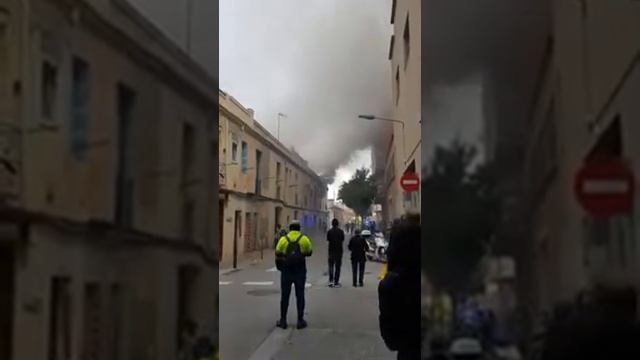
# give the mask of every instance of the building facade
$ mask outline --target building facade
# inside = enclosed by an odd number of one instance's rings
[[[236,266],[239,261],[257,255],[256,251],[272,249],[277,226],[287,227],[291,221],[298,220],[306,233],[315,234],[326,228],[327,205],[326,201],[327,187],[326,181],[317,175],[299,155],[282,144],[254,119],[254,111],[246,108],[230,95],[219,90],[219,164],[220,168],[219,175],[220,237],[220,260],[223,267]]]
[[[528,181],[525,185],[529,194],[528,205],[530,235],[526,246],[530,252],[532,273],[528,284],[532,297],[534,312],[539,313],[550,310],[559,302],[573,299],[580,291],[595,285],[626,286],[640,288],[639,212],[635,209],[629,214],[606,219],[594,219],[580,208],[571,187],[578,168],[595,157],[603,156],[624,161],[637,173],[640,168],[640,146],[637,139],[640,124],[635,120],[640,113],[640,107],[635,99],[640,89],[640,46],[638,41],[640,26],[640,6],[636,3],[618,0],[605,2],[586,0],[576,2],[562,1],[552,2],[553,21],[535,103],[528,128],[526,167]],[[634,204],[638,204],[640,198],[636,191]]]
[[[327,224],[331,227],[331,221],[336,218],[339,222],[339,226],[343,229],[345,229],[345,224],[350,223],[355,223],[356,219],[356,215],[354,211],[341,202],[333,200],[328,200],[328,213]]]
[[[0,283],[0,359],[175,359],[183,344],[179,335],[187,322],[195,322],[199,334],[217,341],[217,286],[215,165],[218,146],[215,130],[216,82],[124,0],[32,0],[28,1],[2,0],[0,4],[0,260],[2,269]]]
[[[422,168],[421,159],[421,116],[422,112],[421,99],[421,0],[394,0],[392,4],[391,17],[391,23],[393,27],[393,34],[390,41],[389,57],[391,68],[391,83],[393,87],[393,109],[391,117],[398,122],[394,122],[384,138],[379,140],[375,146],[375,164],[374,173],[382,170],[382,192],[384,200],[383,206],[385,215],[385,222],[390,223],[392,219],[398,218],[409,211],[420,212],[420,191],[410,193],[404,192],[400,185],[400,179],[405,172],[410,171],[420,174]]]

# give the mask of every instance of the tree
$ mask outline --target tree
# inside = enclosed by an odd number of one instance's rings
[[[357,215],[365,217],[364,216],[368,215],[370,207],[372,205],[377,193],[377,188],[373,176],[370,175],[369,169],[363,168],[357,170],[351,179],[341,185],[338,194],[338,198],[344,202],[347,206],[355,211]]]
[[[437,147],[431,164],[429,174],[422,181],[423,202],[422,227],[424,239],[422,250],[423,267],[431,283],[438,289],[456,293],[469,290],[472,286],[471,281],[474,274],[496,227],[499,211],[492,166],[485,164],[473,166],[478,151],[473,147],[455,140],[447,147]]]

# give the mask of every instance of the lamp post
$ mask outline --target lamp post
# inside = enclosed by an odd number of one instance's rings
[[[401,125],[402,129],[402,137],[403,153],[404,163],[406,164],[407,161],[406,156],[405,126],[404,122],[400,120],[381,117],[373,115],[358,115],[358,118],[373,121],[373,120],[377,120],[395,123],[399,123]]]
[[[287,118],[286,114],[280,113],[278,113],[277,116],[277,139],[280,140],[280,123],[282,117]]]

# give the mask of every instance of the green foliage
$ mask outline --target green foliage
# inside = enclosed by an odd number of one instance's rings
[[[377,194],[377,190],[373,176],[371,176],[369,170],[365,168],[357,170],[351,179],[341,185],[338,194],[338,198],[343,201],[345,205],[354,210],[358,215],[363,216],[368,215],[371,206]]]
[[[422,207],[422,228],[424,239],[422,250],[423,267],[430,280],[437,288],[455,293],[468,290],[471,285],[472,276],[485,252],[486,247],[496,227],[499,210],[492,165],[480,165],[473,167],[477,152],[474,147],[464,144],[456,140],[447,148],[440,147],[436,149],[429,173],[422,183],[423,200]]]

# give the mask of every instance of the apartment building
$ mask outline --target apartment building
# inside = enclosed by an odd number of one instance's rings
[[[408,211],[420,211],[420,192],[405,193],[400,185],[400,179],[405,172],[410,171],[420,173],[422,167],[421,162],[421,59],[421,0],[393,0],[391,14],[391,23],[394,27],[390,42],[389,57],[391,68],[393,95],[392,128],[387,132],[385,137],[377,142],[374,152],[385,154],[377,157],[375,172],[383,168],[382,185],[386,222],[390,223],[392,219],[398,218]]]
[[[640,107],[635,99],[640,91],[640,3],[621,0],[606,1],[584,0],[574,2],[562,1],[552,2],[553,23],[540,77],[536,100],[528,126],[526,167],[527,175],[526,189],[531,195],[527,202],[528,207],[530,236],[526,245],[530,255],[532,273],[528,284],[535,313],[540,313],[549,310],[559,302],[572,299],[579,291],[597,284],[640,287],[639,213],[636,209],[627,215],[604,219],[596,219],[586,214],[579,206],[571,187],[577,170],[584,163],[597,156],[605,156],[625,161],[636,173],[640,167],[640,146],[637,140],[640,125],[636,120],[640,112]],[[637,192],[633,203],[637,204],[639,199]]]
[[[199,334],[217,340],[217,301],[216,210],[214,166],[218,147],[215,130],[216,82],[124,0],[0,0],[0,268],[0,359],[175,359],[183,343],[179,335],[188,321],[196,322]]]
[[[326,228],[327,205],[326,201],[327,185],[325,180],[318,176],[298,154],[287,148],[254,119],[254,111],[246,108],[234,98],[223,91],[219,91],[219,172],[220,244],[220,257],[221,267],[236,266],[239,261],[260,255],[256,252],[272,249],[277,225],[285,227],[293,220],[300,221],[304,232],[315,234]]]

